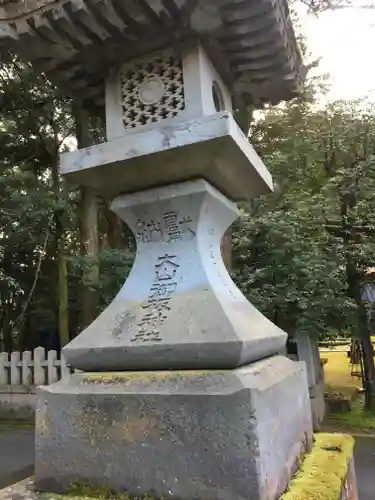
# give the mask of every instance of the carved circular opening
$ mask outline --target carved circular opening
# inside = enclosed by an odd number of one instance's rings
[[[212,96],[215,109],[217,112],[224,111],[225,107],[223,95],[222,91],[219,85],[215,80],[212,84]]]
[[[156,77],[152,77],[145,80],[140,84],[139,91],[139,97],[141,102],[148,105],[155,104],[159,102],[162,98],[164,94],[164,85],[161,79]]]

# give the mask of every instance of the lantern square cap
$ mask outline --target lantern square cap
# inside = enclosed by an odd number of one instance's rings
[[[152,51],[169,47],[193,38],[200,40],[218,70],[228,82],[234,96],[242,104],[250,104],[260,107],[267,102],[274,104],[291,98],[300,92],[305,74],[288,10],[287,0],[66,0],[2,0],[0,10],[0,48],[10,50],[26,60],[31,61],[38,70],[43,72],[70,96],[91,101],[100,106],[104,106],[104,82],[113,67]]]
[[[61,154],[59,171],[71,182],[92,188],[108,198],[113,198],[121,194],[130,193],[199,178],[205,179],[232,200],[240,201],[272,192],[272,178],[266,167],[236,123],[229,112],[220,112],[194,120],[183,121],[172,128],[162,123],[156,128],[142,130],[138,133],[127,135],[121,138],[79,150]]]

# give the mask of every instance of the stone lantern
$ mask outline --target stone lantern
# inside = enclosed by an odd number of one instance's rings
[[[137,495],[152,493],[155,497],[210,500],[276,500],[286,488],[301,454],[311,446],[312,430],[305,367],[282,356],[287,335],[256,310],[233,283],[221,259],[220,243],[225,231],[240,215],[235,202],[272,192],[272,177],[233,117],[236,110],[291,98],[298,93],[303,79],[303,70],[285,0],[262,0],[65,0],[35,1],[4,4],[1,29],[3,45],[31,61],[71,95],[105,108],[107,142],[61,155],[60,172],[73,183],[91,187],[112,200],[112,209],[131,227],[138,245],[132,272],[114,300],[93,323],[63,349],[67,362],[80,372],[49,387],[39,387],[36,422],[36,487],[50,491],[67,491],[71,482],[78,480]]]

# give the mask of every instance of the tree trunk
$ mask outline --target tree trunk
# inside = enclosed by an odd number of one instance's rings
[[[222,240],[221,245],[221,252],[224,263],[229,274],[231,272],[232,268],[232,231],[230,227],[225,233]]]
[[[25,351],[23,350],[28,350],[28,343],[27,345],[28,340],[32,337],[32,333],[30,331],[30,316],[29,312],[25,312],[24,315],[22,325],[20,326],[19,333],[17,341],[17,349],[21,352]]]
[[[371,333],[367,311],[361,295],[361,288],[356,266],[352,261],[348,252],[347,251],[346,260],[346,271],[349,295],[354,299],[357,307],[357,318],[358,332],[362,350],[363,357],[364,371],[365,407],[367,409],[375,410],[375,369],[372,344],[371,339]]]
[[[348,224],[348,215],[353,208],[357,205],[357,198],[353,195],[349,198],[343,194],[340,198],[341,226],[341,234],[345,255],[346,271],[348,294],[354,301],[357,307],[356,313],[357,315],[357,327],[363,355],[364,377],[363,383],[365,391],[365,408],[375,410],[375,369],[371,339],[369,320],[365,304],[362,299],[361,280],[358,270],[358,263],[353,259],[350,247],[353,243],[357,243],[352,235],[352,228],[353,224]]]
[[[358,307],[358,326],[360,337],[362,352],[363,356],[364,376],[365,402],[365,409],[375,410],[375,368],[373,354],[373,348],[371,340],[371,334],[368,316],[365,305],[363,303],[362,299],[360,298],[357,305]]]
[[[106,235],[107,241],[109,248],[117,249],[121,248],[122,230],[122,224],[121,220],[115,213],[111,211],[108,204],[106,202],[105,209],[105,215],[107,222],[107,228]]]
[[[98,205],[96,195],[94,191],[86,187],[81,187],[81,246],[82,254],[85,258],[85,265],[82,276],[82,296],[81,301],[82,306],[81,327],[87,327],[97,317],[98,303],[96,291],[92,289],[91,285],[97,281],[99,277],[99,269],[97,261],[98,247]]]
[[[91,284],[97,281],[99,277],[99,268],[97,260],[98,250],[98,201],[96,193],[90,188],[82,186],[80,190],[81,200],[80,204],[81,208],[80,220],[81,232],[80,236],[81,242],[81,254],[85,259],[85,266],[82,275],[81,300],[81,327],[84,328],[91,324],[97,316],[98,310],[98,302],[97,293],[92,289]],[[77,145],[79,149],[89,146],[91,141],[89,132],[88,113],[79,102],[75,108],[76,131]]]
[[[60,343],[61,348],[70,342],[69,325],[69,314],[68,291],[68,283],[67,262],[65,252],[64,237],[60,237],[58,268],[58,286],[59,304],[58,315],[59,321]]]
[[[13,329],[11,320],[14,319],[14,315],[15,305],[13,301],[13,297],[9,299],[8,303],[7,312],[8,320],[5,325],[5,333],[6,331],[5,339],[5,343],[6,349],[4,349],[8,352],[13,352],[11,351],[15,350]]]
[[[62,214],[60,210],[55,210],[54,216],[55,228],[55,251],[58,282],[57,288],[58,288],[57,300],[58,304],[58,322],[60,345],[60,349],[70,341],[69,326],[69,322],[67,270],[67,266],[65,252],[65,240],[64,229],[61,217]],[[57,200],[60,198],[60,179],[58,171],[58,151],[56,150],[52,165],[52,179],[54,192]]]
[[[2,349],[0,350],[7,352],[11,352],[13,348],[13,339],[11,323],[11,316],[10,311],[12,307],[12,303],[11,298],[10,300],[6,300],[3,306],[4,311],[2,319]]]

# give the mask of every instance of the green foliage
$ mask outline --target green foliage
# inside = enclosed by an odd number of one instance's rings
[[[107,248],[100,251],[96,258],[100,271],[98,280],[93,282],[86,283],[91,289],[97,293],[102,309],[111,302],[115,291],[119,290],[124,283],[131,269],[134,257],[132,252],[125,250]],[[71,262],[70,270],[77,280],[82,275],[83,271],[90,263],[90,259],[86,257],[82,257],[78,255],[71,256],[70,264]]]
[[[234,242],[236,275],[243,291],[256,306],[274,322],[289,333],[300,332],[316,335],[323,334],[333,323],[336,328],[345,326],[340,324],[345,319],[342,315],[343,310],[350,311],[350,301],[346,300],[344,280],[335,256],[331,256],[327,244],[327,235],[321,230],[321,225],[314,222],[312,213],[304,211],[301,203],[298,207],[285,210],[265,211],[255,217],[251,214],[243,219],[235,236]]]
[[[8,61],[0,63],[0,184],[0,299],[0,350],[31,348],[42,343],[50,348],[58,347],[58,294],[57,257],[59,237],[64,236],[63,252],[68,264],[68,299],[70,331],[73,336],[79,332],[81,308],[80,297],[82,288],[81,279],[82,271],[90,263],[80,257],[80,193],[75,187],[66,185],[55,173],[59,153],[74,144],[75,123],[71,111],[71,101],[63,97],[43,75],[35,73],[31,67],[10,56]],[[99,236],[102,248],[97,258],[101,270],[99,282],[86,284],[97,290],[101,307],[108,303],[120,287],[129,269],[132,258],[131,254],[122,254],[116,249],[106,248],[104,244],[107,229],[103,228]],[[103,132],[99,125],[99,119],[95,119],[95,129],[92,134],[94,140],[103,140]]]
[[[373,411],[365,409],[363,406],[363,398],[359,398],[351,402],[351,409],[349,412],[335,413],[330,413],[326,421],[326,425],[331,428],[335,428],[335,430],[341,429],[351,433],[361,433],[375,434],[375,416]]]
[[[268,317],[291,335],[297,332],[304,332],[310,335],[325,335],[350,330],[352,334],[357,332],[358,291],[363,281],[366,269],[374,263],[375,247],[374,231],[375,196],[375,129],[374,110],[360,102],[337,102],[323,109],[317,107],[317,85],[313,82],[306,87],[304,95],[290,103],[266,111],[252,127],[250,139],[274,176],[275,192],[244,206],[244,214],[234,235],[234,274],[245,295]],[[354,287],[348,283],[348,261],[354,270]]]

